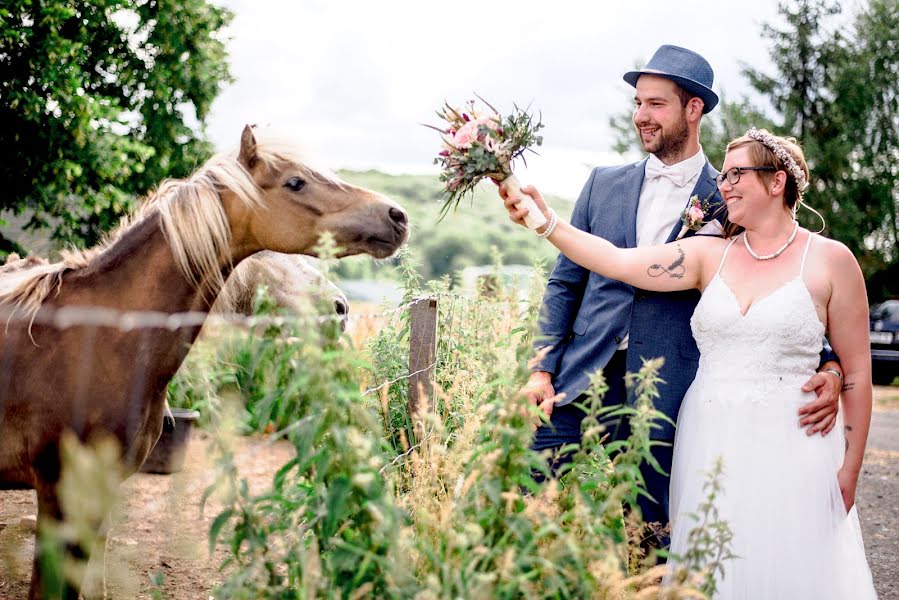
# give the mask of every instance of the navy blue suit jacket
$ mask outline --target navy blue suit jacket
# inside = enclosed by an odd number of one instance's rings
[[[588,374],[605,367],[624,336],[630,334],[626,369],[635,373],[642,365],[642,359],[665,357],[665,363],[659,375],[666,382],[659,387],[660,396],[655,402],[656,408],[672,420],[676,419],[682,399],[695,376],[699,354],[688,323],[701,294],[697,290],[669,293],[648,292],[589,271],[579,266],[560,254],[549,278],[540,316],[540,334],[536,347],[551,347],[535,369],[551,372],[556,393],[564,392],[566,397],[559,405],[571,402],[588,387]],[[619,247],[635,247],[637,206],[644,179],[646,159],[634,164],[594,169],[575,206],[571,219],[575,227],[602,237]],[[723,204],[714,179],[718,173],[707,161],[690,196],[697,194],[701,199],[710,198],[711,212],[720,211]],[[660,421],[652,436],[657,439],[671,440],[674,436],[674,426]],[[678,220],[667,241],[675,240],[682,225]],[[606,399],[606,403],[620,403],[625,399]]]

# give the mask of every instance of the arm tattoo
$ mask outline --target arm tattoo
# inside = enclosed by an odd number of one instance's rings
[[[844,392],[853,390],[855,386],[855,382],[846,382],[842,387],[842,391]]]
[[[849,448],[849,441],[848,436],[849,435],[845,436],[845,451],[848,452]],[[845,425],[844,428],[847,434],[850,432],[852,432],[853,428],[849,425]]]
[[[679,279],[683,278],[685,272],[685,268],[683,264],[685,260],[685,255],[679,243],[677,247],[679,255],[667,268],[658,263],[650,266],[647,270],[647,274],[651,277],[659,277],[664,273],[668,273],[669,277]]]

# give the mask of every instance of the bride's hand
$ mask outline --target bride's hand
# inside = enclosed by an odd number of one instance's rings
[[[513,194],[509,194],[507,187],[499,186],[499,193],[509,214],[509,218],[517,224],[527,227],[524,218],[529,212],[527,208],[517,208],[516,203],[520,200],[520,196]],[[549,219],[548,208],[540,192],[534,186],[528,185],[521,188],[521,192],[531,197],[537,206],[547,219]]]
[[[837,477],[845,508],[848,513],[855,503],[855,498],[859,474],[851,469],[841,468],[838,472]]]

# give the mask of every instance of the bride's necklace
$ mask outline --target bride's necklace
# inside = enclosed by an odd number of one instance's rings
[[[757,260],[769,260],[775,258],[784,252],[794,240],[798,231],[799,225],[798,221],[794,221],[794,227],[792,232],[788,239],[781,247],[771,254],[761,256],[752,249],[748,240],[747,232],[744,231],[743,235],[743,239],[746,249],[753,258]]]

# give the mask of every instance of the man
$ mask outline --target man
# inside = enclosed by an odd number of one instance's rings
[[[606,406],[634,402],[624,384],[624,373],[638,371],[644,358],[665,357],[656,408],[674,422],[683,398],[696,373],[699,355],[689,324],[700,292],[652,293],[601,276],[576,265],[560,254],[549,279],[541,312],[539,345],[545,352],[525,389],[530,400],[541,407],[551,422],[538,428],[532,448],[541,451],[580,442],[583,411],[576,407],[588,384],[588,374],[602,368],[610,388],[603,401]],[[664,44],[643,70],[626,73],[623,79],[636,88],[633,121],[644,149],[651,155],[634,164],[594,169],[577,202],[570,221],[575,227],[596,234],[623,248],[666,243],[688,234],[720,234],[721,226],[714,216],[724,219],[715,179],[718,173],[705,158],[699,142],[700,118],[714,108],[719,99],[712,89],[713,71],[706,59],[687,49]],[[651,437],[670,443],[654,447],[652,452],[665,474],[644,463],[642,470],[647,489],[655,501],[640,497],[639,504],[645,523],[668,524],[668,487],[675,427],[661,420]],[[830,431],[835,421],[841,377],[837,362],[828,362],[803,388],[817,391],[819,398],[801,409],[799,417],[810,433]],[[702,223],[681,218],[694,195],[710,204]],[[608,427],[613,441],[629,436],[627,422]],[[554,473],[571,458],[555,453],[550,464]]]

